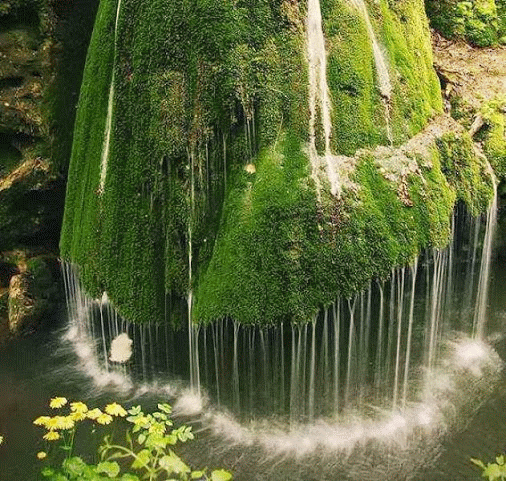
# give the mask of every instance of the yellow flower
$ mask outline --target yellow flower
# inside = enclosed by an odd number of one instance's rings
[[[70,416],[75,422],[81,421],[87,418],[86,413],[76,411],[71,413]]]
[[[53,430],[57,430],[61,428],[60,425],[59,416],[54,416],[56,417],[51,417],[46,420],[45,419],[44,425],[47,429],[53,431]]]
[[[127,415],[127,413],[125,409],[120,405],[115,402],[114,403],[108,404],[105,408],[106,413],[107,413],[113,416],[119,416],[123,417]]]
[[[52,441],[60,439],[60,435],[58,432],[52,431],[48,431],[42,438],[48,441]]]
[[[39,452],[38,451],[37,455],[36,455],[39,460],[42,460],[46,458],[47,457],[47,453],[43,451]],[[53,433],[56,434],[58,433]]]
[[[68,430],[73,428],[75,424],[71,414],[68,416],[56,416],[57,422],[57,429],[59,429]]]
[[[70,408],[72,412],[81,413],[85,413],[89,410],[88,409],[87,405],[82,402],[73,402],[70,404]]]
[[[64,397],[55,397],[57,398],[52,398],[50,402],[50,407],[54,409],[57,409],[62,407],[67,404],[67,399]]]
[[[39,417],[32,422],[34,423],[32,424],[45,426],[48,420],[51,419],[50,417],[46,416],[41,416]]]
[[[4,439],[4,437],[2,436],[0,436],[0,445],[3,443]]]
[[[103,424],[103,425],[111,423],[113,419],[109,414],[102,413],[101,415],[96,418],[96,420],[99,424]]]
[[[103,414],[101,410],[97,408],[96,408],[87,412],[87,416],[89,419],[96,420],[99,416]]]

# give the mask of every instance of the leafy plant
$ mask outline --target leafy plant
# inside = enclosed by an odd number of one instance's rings
[[[471,462],[482,469],[482,477],[486,478],[490,481],[506,481],[506,460],[504,454],[496,457],[495,463],[488,463],[485,465],[482,460],[471,458]]]
[[[45,428],[46,432],[43,437],[48,449],[37,453],[37,458],[48,464],[40,471],[44,477],[55,481],[90,480],[140,481],[141,479],[154,480],[162,479],[170,481],[228,481],[233,478],[230,472],[220,469],[209,473],[208,469],[193,470],[172,450],[176,444],[186,442],[194,438],[191,428],[184,425],[174,429],[170,416],[172,408],[167,404],[158,404],[158,411],[148,414],[143,413],[140,406],[136,406],[127,411],[119,404],[114,402],[105,406],[104,410],[97,408],[90,409],[84,402],[73,402],[69,404],[65,397],[57,397],[50,400],[50,408],[58,410],[68,406],[69,410],[66,415],[40,416],[33,423]],[[91,423],[93,427],[122,422],[126,428],[124,443],[115,442],[111,433],[105,436],[98,448],[99,461],[89,463],[79,456],[74,455],[74,442],[77,429],[83,423]],[[63,460],[59,455],[64,452]],[[52,449],[56,446],[61,450]]]

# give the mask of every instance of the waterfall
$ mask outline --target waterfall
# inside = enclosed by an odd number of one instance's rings
[[[483,251],[481,261],[476,308],[474,318],[473,329],[475,334],[478,338],[482,338],[484,334],[488,296],[491,260],[492,256],[492,248],[497,221],[497,203],[498,199],[497,192],[497,182],[494,176],[493,181],[494,194],[492,202],[487,213],[487,220],[484,240],[483,243]]]
[[[374,426],[371,436],[388,436],[400,427],[422,424],[437,418],[434,402],[450,389],[447,370],[451,367],[454,377],[464,371],[480,377],[484,369],[492,369],[489,349],[481,341],[475,319],[485,310],[496,202],[495,197],[489,210],[483,249],[478,248],[476,227],[481,221],[456,213],[453,231],[459,240],[445,249],[426,252],[408,266],[394,269],[388,279],[373,281],[362,291],[349,298],[338,298],[307,324],[286,323],[270,326],[246,326],[232,320],[222,319],[208,326],[197,326],[191,320],[193,294],[191,288],[187,297],[188,321],[178,329],[154,324],[133,325],[118,316],[106,294],[97,300],[89,299],[83,292],[72,267],[64,263],[63,270],[70,322],[65,341],[73,345],[78,359],[75,367],[91,376],[98,390],[113,389],[133,395],[147,392],[164,393],[181,412],[205,415],[215,423],[223,422],[223,410],[233,413],[234,423],[265,426],[265,419],[273,419],[291,433],[290,443],[299,446],[309,443],[306,433],[300,441],[294,441],[301,429],[317,436],[323,426],[330,426],[332,437],[342,423],[359,419],[362,424],[356,434],[345,436],[347,444],[360,440],[366,426]],[[478,312],[461,310],[464,298],[471,291]],[[114,344],[120,340],[130,356],[109,356]],[[261,438],[284,445],[281,438]],[[314,438],[310,446],[319,446],[324,441]],[[332,438],[327,441],[333,446],[341,442]],[[236,425],[244,440],[249,437]],[[206,399],[213,406],[206,412]]]
[[[385,111],[385,119],[388,139],[391,145],[393,142],[393,136],[390,125],[390,101],[392,93],[392,87],[386,60],[380,47],[373,28],[371,22],[366,5],[364,0],[350,0],[360,12],[365,22],[367,30],[372,46],[374,59],[378,80],[378,88],[383,100]]]
[[[327,65],[325,42],[323,33],[321,12],[319,0],[308,0],[307,27],[307,44],[309,72],[309,98],[310,118],[309,129],[310,139],[309,154],[312,166],[312,175],[317,187],[318,197],[321,189],[319,178],[320,165],[321,161],[317,151],[316,140],[316,127],[319,112],[324,134],[325,155],[324,155],[327,178],[330,184],[331,193],[336,196],[340,195],[341,188],[339,176],[334,165],[336,159],[332,155],[330,146],[332,134],[331,101],[326,77]]]
[[[104,140],[102,149],[99,191],[102,194],[104,190],[107,172],[107,167],[109,155],[112,124],[115,75],[115,58],[116,56],[115,52],[117,43],[118,25],[121,5],[122,0],[118,0],[114,31],[114,40],[113,47],[114,51],[113,56],[112,75],[108,98],[108,103],[107,112],[104,135]]]

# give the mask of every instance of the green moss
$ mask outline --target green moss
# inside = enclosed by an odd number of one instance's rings
[[[436,141],[439,152],[442,171],[450,183],[456,191],[457,198],[465,202],[471,214],[475,216],[486,210],[492,198],[493,194],[492,178],[483,157],[477,155],[473,142],[468,134],[463,134],[459,135],[449,132]]]
[[[464,37],[470,42],[481,47],[496,45],[506,35],[506,26],[504,14],[506,6],[504,0],[469,0],[465,1],[447,0],[426,0],[427,12],[434,28],[438,30],[447,38]]]
[[[102,0],[89,51],[77,116],[61,247],[63,257],[77,264],[86,289],[95,297],[106,291],[122,315],[135,322],[166,320],[166,307],[193,293],[195,322],[207,322],[228,316],[244,323],[271,323],[286,319],[304,323],[339,294],[347,297],[364,288],[371,279],[387,277],[393,267],[410,263],[422,248],[442,247],[448,242],[455,191],[442,174],[435,156],[431,170],[401,180],[401,187],[384,179],[371,155],[361,155],[353,179],[360,187],[338,199],[324,191],[318,204],[306,150],[309,119],[304,13],[297,2],[208,1],[190,5],[183,0],[122,1],[116,34],[116,1]],[[374,60],[364,21],[355,9],[336,0],[323,4],[324,28],[329,47],[328,80],[333,102],[334,152],[354,152],[357,148],[386,142],[385,108],[378,91]],[[432,71],[428,32],[420,1],[407,1],[390,5],[367,3],[381,44],[387,48],[394,93],[390,100],[391,118],[397,141],[419,130],[441,106],[436,77]],[[111,79],[114,83],[112,126],[105,188],[100,190],[100,171]]]
[[[184,296],[199,283],[196,268],[209,262],[219,222],[225,191],[232,182],[231,173],[254,157],[258,150],[274,140],[283,125],[291,125],[300,132],[306,124],[305,93],[302,41],[296,10],[287,13],[265,1],[250,4],[233,2],[206,2],[196,5],[183,1],[140,2],[123,0],[114,44],[114,31],[117,4],[113,1],[101,2],[91,43],[80,97],[61,246],[63,256],[77,264],[86,289],[94,296],[106,290],[125,317],[139,322],[164,319],[166,297]],[[98,190],[108,101],[114,67],[114,92],[111,138],[104,193]]]
[[[271,148],[261,152],[257,159],[255,175],[249,175],[241,171],[236,173],[238,179],[235,190],[229,192],[222,224],[211,262],[203,271],[198,291],[195,317],[201,322],[208,322],[217,318],[230,317],[245,323],[269,323],[282,319],[305,323],[320,307],[330,304],[338,295],[349,297],[367,286],[372,278],[388,278],[394,266],[410,264],[422,249],[432,247],[441,248],[448,244],[451,232],[450,222],[456,198],[454,191],[442,174],[435,155],[433,165],[423,176],[413,175],[404,180],[409,187],[410,201],[402,202],[397,187],[381,175],[374,157],[366,153],[360,158],[352,180],[360,186],[357,192],[348,192],[343,199],[337,200],[330,196],[323,199],[323,209],[316,209],[313,190],[307,183],[307,167],[296,138],[288,132]]]
[[[389,5],[388,1],[376,2],[366,2],[371,22],[388,70],[393,93],[389,99],[382,98],[378,85],[378,76],[370,38],[365,21],[359,9],[355,8],[352,3],[332,1],[322,6],[328,54],[328,82],[333,101],[334,108],[332,113],[334,126],[333,147],[336,152],[352,155],[358,148],[389,143],[388,128],[392,131],[394,143],[399,144],[422,129],[432,115],[442,110],[440,87],[432,65],[432,54],[429,32],[422,1],[412,0]]]
[[[372,49],[365,24],[358,11],[346,3],[333,2],[325,17],[325,33],[327,41],[328,57],[327,74],[329,87],[333,101],[332,121],[334,126],[333,149],[337,152],[351,155],[359,148],[387,142],[384,110],[379,92],[376,87],[376,74]]]
[[[506,179],[506,121],[504,111],[506,104],[504,100],[497,99],[486,104],[482,109],[482,115],[486,124],[482,134],[482,140],[485,153],[499,179]]]
[[[403,141],[417,133],[425,126],[429,118],[442,111],[442,106],[440,86],[433,69],[433,62],[432,49],[427,21],[422,0],[395,2],[390,6],[386,0],[380,1],[382,21],[382,34],[380,38],[388,53],[388,58],[392,72],[393,94],[391,101],[391,120],[393,135],[397,142]]]

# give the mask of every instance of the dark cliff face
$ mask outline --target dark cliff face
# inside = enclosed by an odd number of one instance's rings
[[[97,0],[56,1],[48,0],[7,0],[0,4],[0,342],[10,331],[19,332],[37,324],[44,313],[51,308],[57,296],[57,270],[56,259],[64,201],[66,177],[70,155],[75,112],[87,49],[98,4]]]
[[[43,248],[57,252],[65,188],[65,176],[69,160],[75,111],[86,53],[98,2],[94,0],[54,2],[47,0],[10,0],[0,5],[0,252],[20,248]]]

